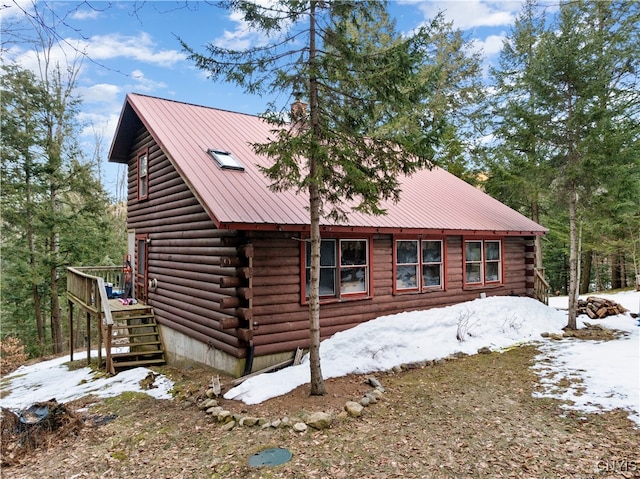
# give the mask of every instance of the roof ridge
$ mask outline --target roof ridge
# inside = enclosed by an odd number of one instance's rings
[[[260,119],[264,119],[258,114],[253,114],[241,112],[220,108],[204,105],[183,101],[151,95],[140,93],[134,92],[130,92],[126,94],[126,98],[134,96],[143,97],[156,100],[169,102],[200,108],[219,111],[221,112],[242,115]]]

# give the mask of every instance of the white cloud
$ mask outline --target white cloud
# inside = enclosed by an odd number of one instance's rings
[[[5,34],[4,31],[6,29],[8,21],[12,21],[20,19],[24,16],[24,12],[33,12],[33,4],[32,0],[13,0],[13,2],[3,2],[0,8],[0,21],[3,26],[3,35]]]
[[[248,22],[244,21],[243,16],[239,11],[232,11],[228,18],[231,22],[236,24],[236,28],[231,31],[225,29],[223,35],[212,42],[219,47],[234,50],[243,50],[257,46],[266,45],[270,37],[263,32],[254,29]],[[254,0],[254,2],[266,8],[264,13],[269,16],[269,8],[275,5],[274,0]],[[281,24],[281,32],[286,32],[292,24],[287,20],[283,20]],[[274,9],[273,12],[274,17],[278,15],[278,9]],[[276,33],[277,36],[282,33]]]
[[[131,90],[134,90],[140,92],[149,92],[154,91],[158,89],[166,88],[167,85],[163,82],[158,82],[150,79],[146,77],[144,73],[140,70],[135,70],[131,72],[130,77],[135,80],[136,83],[132,86]]]
[[[47,63],[52,68],[59,66],[63,74],[71,70],[76,71],[82,69],[82,51],[79,47],[77,41],[56,42],[48,50],[44,50],[25,49],[15,46],[7,50],[3,56],[3,61],[14,62],[22,67],[35,73],[37,77],[40,77],[40,71]]]
[[[236,23],[236,27],[232,32],[225,29],[222,36],[215,39],[213,43],[219,47],[234,50],[244,50],[256,45],[260,45],[265,43],[267,39],[265,35],[258,31],[251,28],[249,24],[243,20],[242,15],[238,12],[232,12],[229,16],[229,21]]]
[[[427,19],[432,19],[442,10],[446,19],[454,22],[454,27],[464,30],[477,27],[486,27],[507,26],[513,24],[515,18],[521,7],[521,2],[512,0],[498,1],[476,0],[451,0],[447,1],[423,1],[414,3],[423,13]]]
[[[93,9],[88,10],[86,9],[77,9],[70,17],[76,20],[90,20],[99,18],[101,13],[100,11]]]
[[[503,42],[506,38],[506,34],[504,32],[498,35],[491,35],[487,36],[484,40],[480,39],[474,39],[472,45],[473,49],[482,53],[486,57],[492,57],[500,53],[503,47]]]
[[[78,94],[83,98],[83,103],[87,104],[104,103],[116,103],[120,101],[119,96],[121,92],[121,87],[111,84],[106,84],[96,84],[89,87],[79,87],[77,90]]]
[[[98,63],[108,60],[127,59],[146,64],[157,65],[163,67],[172,67],[177,63],[186,60],[186,55],[179,51],[170,49],[158,50],[150,35],[145,32],[135,36],[127,36],[116,34],[93,36],[87,41],[81,41],[74,39],[66,39],[55,43],[49,51],[50,58],[49,65],[59,64],[64,72],[75,61],[75,70],[80,66],[77,62],[81,60],[87,65],[87,58]],[[39,57],[43,56],[34,50],[25,50],[15,47],[5,52],[4,59],[13,60],[22,66],[38,73]]]
[[[80,133],[80,137],[84,139],[85,151],[91,151],[95,146],[96,135],[101,137],[107,148],[116,130],[120,114],[120,104],[119,106],[110,113],[84,112],[79,115],[78,120],[84,125]]]
[[[186,55],[180,51],[171,49],[155,50],[156,45],[148,33],[143,32],[135,36],[127,36],[118,34],[98,35],[91,37],[85,48],[87,55],[95,61],[119,58],[128,58],[142,62],[166,67],[170,67],[186,59]]]

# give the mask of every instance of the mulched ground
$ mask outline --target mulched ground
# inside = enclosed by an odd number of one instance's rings
[[[223,478],[537,478],[640,478],[640,432],[622,411],[590,415],[565,411],[559,401],[531,397],[538,386],[537,376],[529,369],[537,350],[530,345],[505,352],[471,356],[420,369],[375,375],[387,390],[382,401],[365,409],[364,417],[336,420],[329,430],[296,433],[290,429],[238,428],[225,432],[196,406],[211,379],[211,373],[194,369],[180,370],[168,368],[160,370],[174,377],[181,399],[172,401],[157,401],[145,395],[131,394],[95,402],[90,398],[66,405],[71,409],[87,405],[84,427],[24,456],[19,464],[2,469],[2,478]],[[268,418],[297,417],[318,410],[339,414],[347,398],[358,400],[369,387],[359,375],[327,381],[328,396],[308,398],[308,386],[253,407],[227,400],[222,406],[235,411]],[[285,447],[294,454],[290,461],[278,467],[252,468],[246,463],[252,454],[271,447]]]

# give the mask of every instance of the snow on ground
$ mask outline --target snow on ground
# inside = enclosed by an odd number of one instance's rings
[[[539,341],[541,352],[533,369],[540,375],[543,390],[536,395],[567,400],[577,409],[589,412],[620,408],[629,411],[630,418],[640,425],[640,327],[628,313],[599,321],[603,325],[626,331],[627,335],[614,341],[548,340],[541,337],[542,332],[560,333],[567,321],[566,312],[555,308],[567,308],[567,298],[551,298],[551,308],[529,298],[509,297],[489,297],[442,308],[384,316],[337,334],[321,343],[321,367],[325,378],[387,370],[400,364],[443,358],[459,351],[474,355],[482,346],[498,350],[517,344]],[[101,397],[115,396],[124,391],[141,391],[159,399],[169,399],[172,382],[162,375],[155,380],[155,389],[141,390],[139,382],[151,371],[143,367],[123,372],[115,376],[94,379],[95,373],[88,368],[69,372],[64,363],[69,361],[69,356],[22,367],[2,379],[2,391],[11,391],[0,400],[1,407],[17,409],[54,398],[61,403],[91,394]],[[308,357],[301,364],[272,373],[255,376],[227,392],[224,398],[240,400],[248,404],[255,404],[286,393],[310,381]],[[640,308],[640,292],[627,292],[616,294],[597,294],[618,302],[634,313]],[[580,389],[561,390],[556,386],[563,377],[581,380]]]
[[[583,315],[578,316],[578,328],[584,327],[583,321],[625,331],[629,334],[615,341],[562,341],[544,342],[541,346],[541,354],[536,358],[537,362],[533,369],[541,376],[542,392],[535,395],[539,397],[548,397],[569,401],[565,408],[588,412],[606,411],[620,408],[630,411],[629,418],[640,426],[640,326],[628,313],[599,320],[592,320]],[[618,302],[631,312],[640,313],[640,293],[631,291],[615,294],[592,294]],[[550,298],[550,306],[566,309],[568,305],[567,297]],[[572,384],[568,388],[559,388],[558,384],[563,379],[570,379]]]
[[[537,395],[572,401],[575,408],[590,412],[621,408],[629,411],[630,418],[640,425],[640,394],[639,375],[640,327],[628,313],[599,321],[605,326],[626,331],[628,335],[614,341],[548,340],[541,337],[542,332],[559,333],[567,323],[567,312],[555,309],[567,307],[567,298],[552,298],[550,308],[530,298],[504,297],[489,297],[448,307],[381,317],[335,335],[321,343],[320,352],[323,378],[337,377],[352,373],[367,373],[385,370],[406,363],[443,358],[458,351],[474,355],[481,346],[497,350],[516,344],[535,341],[540,343],[542,352],[537,359],[536,372],[540,375],[543,391]],[[308,355],[301,364],[272,373],[255,376],[227,392],[224,398],[241,400],[247,404],[256,404],[273,397],[285,394],[310,380]],[[633,312],[638,312],[640,305],[640,292],[626,292],[613,295],[603,294],[598,296],[611,298]],[[571,377],[582,381],[582,390],[573,389],[563,392],[555,386],[564,377]]]
[[[70,360],[70,355],[61,357],[21,367],[12,373],[2,378],[1,385],[2,397],[0,401],[0,406],[14,410],[24,409],[35,403],[54,399],[59,403],[64,403],[90,395],[103,398],[116,396],[124,392],[133,391],[143,392],[157,399],[171,399],[170,391],[174,384],[169,379],[162,375],[155,378],[154,388],[142,390],[140,383],[152,370],[145,368],[137,368],[121,372],[111,377],[105,376],[87,367],[70,371],[66,365]]]

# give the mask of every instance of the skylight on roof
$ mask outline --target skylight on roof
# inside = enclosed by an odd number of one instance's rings
[[[213,149],[209,149],[208,151],[210,155],[214,158],[219,166],[223,169],[229,169],[233,170],[244,171],[244,166],[230,153],[232,152],[221,151]]]

